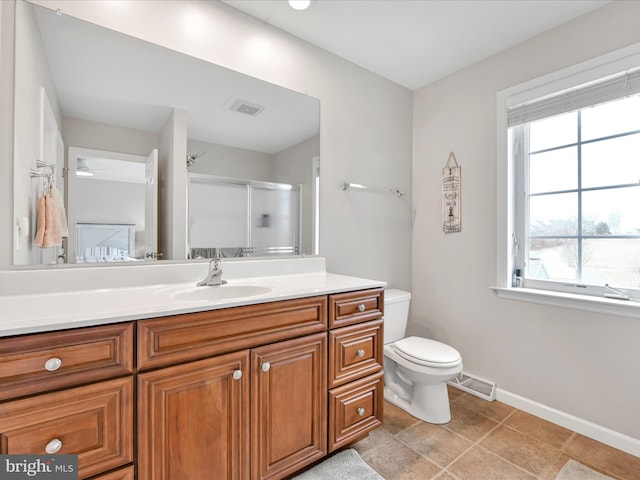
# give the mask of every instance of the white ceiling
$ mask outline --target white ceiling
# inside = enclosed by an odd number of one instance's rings
[[[287,0],[221,0],[227,4],[348,60],[412,90],[418,89],[434,81],[604,5],[611,0],[312,0],[311,7],[304,11],[297,11],[288,6]]]

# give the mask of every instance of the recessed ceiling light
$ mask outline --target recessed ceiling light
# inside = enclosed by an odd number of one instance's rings
[[[288,0],[289,5],[293,8],[297,10],[304,10],[308,8],[310,6],[311,0]]]

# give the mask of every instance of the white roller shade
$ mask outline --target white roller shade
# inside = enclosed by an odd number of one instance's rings
[[[559,92],[549,95],[508,108],[508,126],[510,127],[599,104],[640,93],[640,68],[637,68]]]

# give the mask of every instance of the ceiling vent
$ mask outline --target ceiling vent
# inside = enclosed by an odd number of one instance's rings
[[[249,115],[255,116],[264,110],[265,107],[245,101],[239,100],[231,105],[230,109],[233,111]]]

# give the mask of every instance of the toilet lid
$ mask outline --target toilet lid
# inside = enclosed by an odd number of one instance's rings
[[[397,354],[408,360],[421,365],[444,368],[449,367],[453,367],[459,364],[461,360],[459,352],[449,345],[433,340],[412,336],[400,340],[394,343],[393,347]]]

